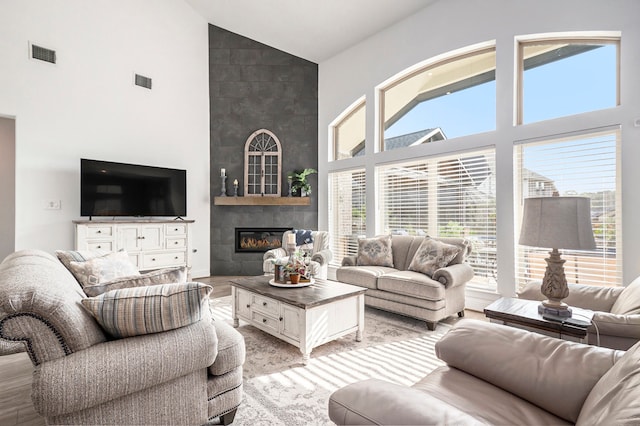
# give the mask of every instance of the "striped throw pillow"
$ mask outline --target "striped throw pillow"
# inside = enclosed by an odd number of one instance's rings
[[[182,284],[169,284],[111,290],[98,296],[83,299],[82,304],[94,317],[104,330],[112,336],[118,338],[162,332],[189,325],[209,316],[208,296],[213,287],[201,283],[189,282]]]

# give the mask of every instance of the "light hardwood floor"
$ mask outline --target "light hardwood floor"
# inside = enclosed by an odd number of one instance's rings
[[[35,412],[30,397],[33,367],[26,353],[19,353],[0,357],[0,425],[40,426],[45,424],[44,419]],[[212,299],[228,296],[232,293],[229,282],[234,277],[206,277],[192,280],[213,285]],[[487,320],[481,312],[466,310],[464,315],[468,318]],[[452,324],[458,321],[458,317],[451,317],[444,322]]]

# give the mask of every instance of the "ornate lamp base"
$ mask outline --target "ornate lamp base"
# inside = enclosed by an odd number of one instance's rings
[[[568,305],[561,301],[569,295],[569,292],[563,266],[565,262],[561,257],[557,249],[554,248],[550,253],[550,257],[546,258],[547,266],[541,288],[543,295],[547,297],[538,308],[539,313],[544,313],[551,314],[563,317],[572,317],[572,312]]]

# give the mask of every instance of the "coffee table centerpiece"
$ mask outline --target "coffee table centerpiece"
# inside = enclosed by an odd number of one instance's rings
[[[309,266],[310,260],[307,252],[291,250],[289,257],[285,262],[274,260],[274,273],[273,282],[279,284],[287,284],[296,285],[302,283],[311,283],[313,280]]]

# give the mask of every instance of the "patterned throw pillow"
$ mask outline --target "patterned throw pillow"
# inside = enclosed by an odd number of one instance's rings
[[[367,239],[359,239],[358,242],[359,246],[357,258],[357,265],[362,266],[380,266],[393,267],[392,242],[390,234]]]
[[[97,257],[102,257],[110,254],[110,251],[102,250],[82,250],[78,251],[64,250],[57,250],[55,253],[58,258],[65,266],[70,272],[71,270],[70,265],[72,261],[79,262],[84,262],[93,259]]]
[[[164,284],[181,283],[186,282],[187,276],[187,268],[183,266],[181,267],[175,267],[160,269],[143,274],[121,277],[110,281],[104,282],[94,285],[88,285],[83,288],[84,293],[91,298],[112,290],[126,288]]]
[[[213,287],[201,283],[193,282],[180,284],[169,284],[121,289],[109,291],[99,296],[83,299],[82,304],[94,317],[106,332],[117,338],[148,334],[171,330],[189,325],[209,316],[208,296]]]
[[[415,254],[407,270],[419,272],[432,277],[434,272],[439,269],[445,267],[457,256],[460,251],[459,247],[441,242],[427,237],[425,237]]]
[[[83,262],[70,261],[70,270],[83,288],[88,286],[95,285],[116,279],[122,277],[136,275],[140,275],[139,271],[131,261],[126,251],[110,253],[101,257],[96,257]]]

